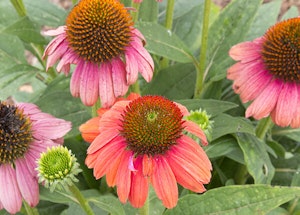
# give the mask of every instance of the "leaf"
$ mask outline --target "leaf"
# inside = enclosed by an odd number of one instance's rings
[[[173,33],[162,26],[156,23],[146,22],[136,22],[136,26],[142,33],[146,39],[146,48],[150,53],[165,57],[172,60],[183,63],[194,62],[193,56],[183,42]]]
[[[10,96],[11,96],[18,91],[18,88],[22,85],[26,83],[31,83],[31,80],[36,77],[35,76],[39,70],[35,67],[25,64],[20,64],[13,66],[10,68],[0,72],[0,85],[1,93],[0,98],[1,100],[5,99]]]
[[[276,0],[261,5],[258,10],[254,20],[248,33],[245,39],[250,41],[255,39],[255,38],[263,36],[266,31],[270,26],[274,25],[277,21],[278,16],[280,9],[280,8],[282,1],[278,0]]]
[[[23,45],[19,38],[15,36],[9,36],[6,34],[1,34],[0,32],[0,73],[5,70],[12,67],[17,64],[25,64],[27,63],[25,58],[24,55],[25,50]]]
[[[99,192],[98,192],[94,190],[85,190],[87,191],[83,191],[83,193],[87,194],[92,191],[94,191],[94,195],[89,197],[87,197],[87,200],[95,205],[95,206],[100,208],[108,212],[113,215],[125,215],[124,208],[123,210],[123,206],[121,203],[118,199],[118,198],[112,195],[100,195]]]
[[[43,36],[42,37],[38,28],[35,24],[30,21],[28,17],[22,17],[12,24],[3,29],[2,32],[5,33],[17,36],[22,40],[28,43],[45,44],[46,44],[46,41]]]
[[[261,3],[261,0],[233,0],[227,7],[223,9],[219,16],[211,26],[209,30],[208,42],[207,65],[211,65],[209,69],[207,79],[211,79],[211,81],[217,81],[222,79],[226,77],[226,70],[233,62],[228,54],[229,49],[234,45],[244,40],[248,31]]]
[[[76,203],[76,199],[72,196],[63,192],[58,191],[50,192],[51,191],[43,186],[40,186],[39,192],[41,201],[42,200],[49,201],[54,203],[58,203],[67,204],[67,203],[75,201]]]
[[[202,110],[206,110],[209,115],[214,116],[218,114],[222,113],[228,110],[238,107],[239,106],[235,104],[230,102],[217,100],[209,99],[184,99],[175,101],[187,107],[189,111],[190,110],[197,110],[201,108]]]
[[[73,135],[79,134],[78,127],[84,122],[88,120],[91,116],[89,112],[90,110],[80,102],[80,99],[72,97],[69,90],[69,84],[70,78],[63,75],[61,75],[53,81],[49,85],[44,91],[44,93],[37,99],[36,103],[43,111],[51,114],[56,117],[64,119],[72,122],[72,130],[64,137],[66,138]]]
[[[229,115],[225,114],[220,114],[215,117],[211,119],[214,121],[213,127],[212,140],[214,140],[218,138],[227,134],[233,134],[237,133],[239,134],[243,132],[245,133],[254,134],[254,128],[252,124],[244,118],[240,117],[233,117]]]
[[[158,16],[158,2],[154,1],[144,1],[140,4],[139,13],[139,20],[147,22],[157,22]]]
[[[289,127],[287,128],[281,128],[277,127],[272,130],[272,134],[276,136],[285,136],[297,142],[300,142],[300,128],[294,129]]]
[[[26,6],[27,13],[31,20],[33,20],[33,21],[41,26],[48,26],[57,27],[64,24],[66,15],[68,14],[64,9],[60,8],[56,5],[47,0],[24,0],[25,8]]]
[[[194,70],[194,66],[191,64],[175,64],[175,65],[160,71],[148,85],[147,84],[142,93],[143,95],[150,94],[161,95],[173,100],[175,99],[192,98],[194,91],[195,79],[196,75]]]
[[[274,187],[267,185],[244,185],[242,186],[229,186],[213,189],[208,191],[202,195],[197,195],[193,194],[187,195],[179,199],[177,206],[171,210],[167,210],[163,215],[189,215],[194,214],[217,215],[230,215],[237,214],[248,215],[259,214],[263,215],[275,208],[299,196],[300,191],[300,187]]]
[[[253,177],[256,184],[269,184],[271,181],[275,173],[275,170],[270,160],[267,150],[267,148],[263,142],[259,140],[256,136],[248,134],[240,134],[236,136],[236,137],[241,148],[244,154],[244,157],[246,165],[251,176]]]

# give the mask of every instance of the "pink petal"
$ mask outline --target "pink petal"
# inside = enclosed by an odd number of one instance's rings
[[[253,61],[257,59],[261,58],[261,44],[259,44],[252,42],[242,42],[232,47],[229,51],[229,53],[230,57],[237,61],[240,61],[244,63],[247,62]]]
[[[177,203],[178,199],[178,189],[176,181],[176,179],[170,166],[169,165],[167,160],[162,156],[158,157],[154,157],[154,170],[153,174],[150,178],[151,182],[156,193],[158,197],[158,198],[162,200],[164,206],[169,209],[175,207]]]
[[[38,181],[36,176],[38,176],[36,174],[32,175],[32,170],[29,170],[26,164],[25,159],[18,159],[15,161],[16,167],[16,176],[18,185],[20,189],[20,191],[23,197],[26,201],[31,207],[35,207],[38,204],[39,200],[39,190]]]
[[[282,82],[278,80],[274,80],[268,85],[246,110],[246,118],[252,116],[256,119],[260,119],[268,116],[274,108],[277,102],[278,97],[282,88],[283,83]]]
[[[10,164],[4,164],[0,165],[0,201],[2,205],[9,213],[14,214],[20,211],[22,204],[22,198],[18,185],[16,177],[16,173],[15,171]]]
[[[80,95],[80,85],[81,73],[84,68],[85,64],[83,61],[82,61],[77,64],[75,69],[72,75],[70,83],[70,90],[73,97],[79,97]]]
[[[99,80],[99,91],[101,102],[102,107],[106,108],[111,106],[115,101],[116,97],[115,97],[113,88],[112,71],[111,64],[109,63],[102,63],[100,67]]]
[[[184,129],[189,132],[195,135],[199,138],[200,138],[202,145],[204,145],[204,146],[208,144],[205,134],[199,126],[195,123],[191,121],[186,120],[185,122],[184,120],[183,126],[185,127]]]
[[[91,106],[95,104],[96,103],[99,96],[99,90],[98,92],[99,82],[99,70],[97,65],[93,64],[87,62],[81,71],[80,80],[80,97],[82,102],[87,106]]]
[[[51,30],[50,30],[43,32],[44,35],[49,36],[55,36],[60,34],[65,33],[66,29],[66,26],[59,26],[58,28]]]
[[[130,85],[136,82],[138,78],[138,64],[136,60],[134,55],[129,51],[127,52],[125,52],[126,66],[126,76],[127,84]]]
[[[122,96],[125,95],[128,90],[128,86],[129,87],[127,84],[126,77],[125,63],[124,65],[123,61],[118,58],[114,58],[112,61],[111,66],[112,64],[112,76],[114,93],[116,97]]]
[[[294,118],[292,119],[291,126],[292,128],[296,128],[300,127],[300,88],[298,85],[297,88],[298,93],[296,109],[294,114]]]
[[[107,144],[112,141],[124,141],[124,138],[120,136],[119,135],[118,137],[119,133],[118,131],[108,130],[103,130],[95,139],[90,145],[88,149],[87,148],[87,153],[90,154],[91,154],[99,150]]]
[[[274,122],[278,125],[282,127],[285,127],[289,125],[293,119],[297,108],[298,95],[297,86],[295,83],[285,83],[283,86],[282,90],[280,92],[275,110],[274,111],[273,110],[271,115]]]

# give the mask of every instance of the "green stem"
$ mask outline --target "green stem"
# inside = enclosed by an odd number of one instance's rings
[[[23,204],[26,211],[26,214],[29,215],[39,215],[39,213],[37,209],[29,206],[27,202],[24,200],[23,199]]]
[[[172,30],[173,22],[173,16],[174,12],[175,0],[168,0],[167,5],[166,11],[166,15],[165,26],[168,31],[170,31]],[[162,69],[168,67],[169,63],[169,60],[167,58],[163,58],[160,63],[160,68]]]
[[[73,184],[68,187],[71,192],[73,195],[78,201],[78,202],[82,208],[86,213],[88,215],[94,215],[94,213],[90,206],[86,200],[83,196],[78,188]]]
[[[209,24],[209,20],[210,10],[211,0],[205,0],[204,12],[203,17],[203,22],[202,33],[201,42],[200,57],[200,61],[197,68],[196,67],[197,72],[196,83],[194,94],[194,98],[200,98],[201,93],[203,88],[204,79],[204,75],[206,66],[206,58],[207,46],[208,36]]]
[[[256,128],[256,136],[260,139],[264,139],[265,136],[267,132],[273,125],[271,118],[272,117],[266,117],[268,118],[264,118],[260,120]]]
[[[246,182],[248,178],[248,170],[246,166],[242,164],[239,164],[239,165],[236,171],[234,178],[236,184],[240,185],[244,185]]]
[[[139,215],[149,215],[149,194],[142,208],[139,209]]]
[[[10,1],[14,7],[20,17],[22,17],[26,16],[26,10],[24,5],[23,0],[10,0]]]
[[[101,105],[100,104],[100,100],[98,99],[96,103],[92,106],[92,117],[97,117],[98,115],[97,111],[100,107]]]

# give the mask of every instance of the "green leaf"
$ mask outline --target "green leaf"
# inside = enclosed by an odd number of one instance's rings
[[[0,73],[1,73],[5,70],[12,67],[17,64],[25,64],[27,63],[25,58],[24,55],[25,50],[23,45],[19,38],[15,36],[11,36],[6,34],[1,34],[0,32]]]
[[[245,118],[239,117],[233,117],[229,115],[225,114],[220,114],[215,117],[211,119],[214,121],[213,128],[212,140],[214,140],[218,138],[227,134],[242,133],[242,132],[252,134],[254,134],[254,128],[252,124],[247,120]]]
[[[84,122],[88,120],[91,116],[89,112],[91,110],[82,104],[79,98],[75,98],[70,94],[69,85],[70,78],[63,75],[61,75],[53,81],[49,85],[45,90],[43,94],[39,97],[36,103],[43,111],[51,114],[56,117],[64,119],[72,122],[72,130],[65,136],[67,137],[79,134],[78,127]]]
[[[197,110],[201,108],[202,110],[206,110],[209,115],[214,116],[218,114],[222,113],[228,110],[238,107],[239,106],[235,104],[230,102],[217,100],[209,99],[184,99],[175,101],[187,107],[189,111],[190,110]]]
[[[42,200],[49,201],[54,203],[58,203],[67,204],[67,203],[75,201],[76,203],[76,199],[73,196],[68,194],[65,192],[56,191],[56,190],[53,192],[49,192],[51,191],[43,186],[40,186],[39,192],[41,201]]]
[[[269,184],[273,178],[274,174],[275,174],[275,170],[271,162],[268,154],[266,145],[254,135],[246,134],[240,134],[236,136],[236,137],[241,148],[244,154],[244,157],[246,165],[251,176],[253,177],[256,184]]]
[[[147,45],[145,46],[150,53],[165,57],[172,60],[183,63],[192,62],[194,61],[193,56],[190,51],[180,39],[173,33],[162,26],[156,23],[146,22],[137,22],[136,26],[142,33],[145,36]]]
[[[22,17],[12,24],[3,29],[2,30],[3,33],[5,33],[17,36],[22,40],[28,43],[44,44],[47,42],[46,41],[42,35],[41,37],[40,31],[36,25],[30,21],[28,17]]]
[[[285,136],[297,142],[300,142],[300,128],[294,129],[289,127],[285,128],[281,128],[277,127],[272,130],[272,134],[276,136]]]
[[[228,215],[239,214],[243,215],[264,214],[281,205],[299,196],[300,192],[300,187],[274,187],[266,185],[244,185],[242,186],[229,186],[213,189],[208,191],[202,195],[197,195],[193,194],[187,195],[180,199],[177,205],[174,209],[165,211],[164,215],[189,215],[194,214],[217,215]]]
[[[237,151],[241,151],[237,143],[236,139],[231,136],[228,135],[211,142],[211,143],[208,144],[208,146],[203,147],[206,153],[210,159],[219,157],[224,156],[229,156],[236,152]]]
[[[157,22],[158,16],[158,2],[154,1],[143,1],[140,5],[139,11],[139,15],[138,19],[142,21],[149,22]]]
[[[11,96],[18,91],[18,88],[22,85],[26,83],[31,83],[31,79],[35,79],[35,76],[39,70],[35,67],[25,64],[20,64],[13,66],[10,68],[0,72],[0,85],[1,93],[0,98],[1,100],[5,99],[10,96]]]
[[[123,210],[123,206],[121,203],[118,199],[118,198],[112,195],[100,195],[99,192],[92,190],[86,190],[88,191],[83,191],[83,193],[91,195],[89,194],[92,194],[88,192],[94,191],[94,195],[87,198],[87,200],[95,205],[95,206],[100,208],[108,212],[113,215],[125,215],[124,208]]]
[[[175,64],[175,65],[160,71],[148,85],[144,89],[142,93],[144,95],[148,94],[161,95],[173,100],[176,99],[190,98],[193,96],[194,90],[195,79],[196,75],[194,70],[194,66],[191,64]]]
[[[211,65],[209,69],[208,76],[207,78],[213,81],[217,81],[222,79],[226,77],[226,70],[233,62],[228,54],[229,49],[234,45],[244,40],[245,37],[248,31],[261,3],[261,0],[234,0],[224,9],[222,11],[219,16],[211,26],[209,30],[208,45],[209,49],[207,55],[207,65]]]
[[[64,24],[66,15],[68,14],[64,9],[60,8],[56,5],[47,0],[24,0],[25,8],[26,6],[27,13],[31,20],[33,20],[33,21],[41,26],[50,26],[57,27]]]
[[[280,11],[280,7],[282,2],[281,0],[276,0],[261,5],[259,8],[257,12],[257,16],[256,16],[246,37],[247,39],[245,40],[254,40],[255,38],[263,36],[266,31],[270,26],[274,25],[277,21],[278,15]]]

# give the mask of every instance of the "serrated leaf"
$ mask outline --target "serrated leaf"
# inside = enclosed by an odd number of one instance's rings
[[[143,95],[150,94],[162,95],[170,99],[176,99],[191,98],[194,92],[195,79],[196,75],[194,70],[194,66],[191,64],[177,64],[160,71],[149,84],[145,88],[142,93]]]
[[[208,191],[202,195],[198,195],[192,194],[182,197],[175,208],[171,210],[167,210],[163,215],[189,215],[194,214],[217,215],[224,215],[243,214],[241,215],[265,214],[275,208],[299,196],[300,194],[300,187],[274,187],[266,185],[245,185],[243,186],[229,186],[213,189]]]
[[[175,101],[187,107],[189,111],[190,110],[197,110],[201,108],[202,110],[206,110],[209,115],[214,116],[218,114],[222,113],[228,110],[238,107],[238,105],[230,102],[217,100],[209,99],[184,99]]]
[[[0,72],[0,86],[1,92],[0,99],[5,99],[10,96],[11,96],[18,91],[18,88],[22,85],[26,83],[30,83],[33,77],[34,78],[36,77],[35,76],[39,70],[35,67],[31,66],[27,64],[18,64],[10,68]]]
[[[218,138],[227,134],[244,133],[254,134],[254,128],[252,124],[244,118],[240,117],[233,117],[229,115],[225,114],[220,114],[218,115],[212,119],[214,122],[213,127],[212,140],[214,140]]]
[[[22,40],[28,43],[44,44],[47,42],[46,41],[42,35],[41,37],[40,31],[36,25],[32,22],[30,21],[28,17],[23,17],[17,20],[12,24],[3,29],[2,28],[2,33],[10,34],[13,35],[17,36]]]
[[[63,75],[61,75],[52,82],[49,85],[38,99],[36,103],[43,111],[51,114],[56,117],[64,119],[72,122],[72,129],[66,136],[66,137],[74,135],[79,134],[78,127],[84,122],[91,118],[91,115],[88,108],[82,104],[79,98],[75,98],[70,94],[69,85],[70,77],[66,77]]]
[[[190,51],[180,39],[173,33],[162,26],[156,23],[148,22],[137,22],[136,26],[142,33],[145,36],[147,45],[145,46],[150,53],[165,57],[172,60],[183,63],[191,62],[195,61],[192,59],[194,58]]]
[[[236,137],[241,148],[244,154],[245,163],[250,174],[253,177],[256,184],[270,184],[270,183],[273,178],[275,173],[275,169],[272,164],[270,160],[270,158],[267,151],[267,148],[262,141],[259,140],[256,136],[248,134],[238,134]]]
[[[228,52],[231,47],[232,46],[244,40],[248,31],[261,3],[261,0],[234,0],[223,10],[215,21],[211,26],[209,30],[208,42],[207,65],[212,65],[209,69],[208,75],[207,79],[211,79],[211,81],[217,81],[222,79],[226,77],[226,71],[228,67],[232,64],[233,60],[229,57]]]

